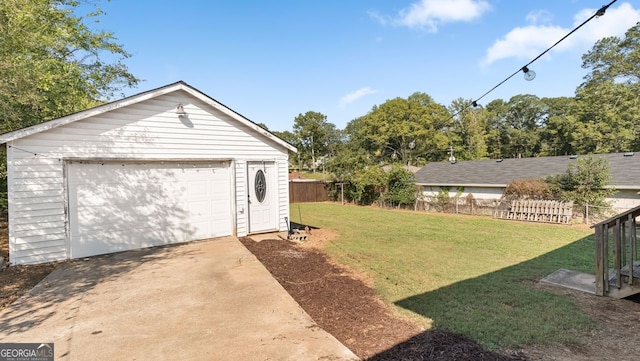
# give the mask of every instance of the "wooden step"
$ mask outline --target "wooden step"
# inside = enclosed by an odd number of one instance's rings
[[[617,287],[618,281],[617,272],[613,269],[609,269],[609,289],[608,296],[615,298],[624,298],[640,292],[640,261],[634,261],[631,271],[633,275],[632,283],[629,285],[630,266],[626,265],[620,269],[620,288]]]
[[[624,298],[640,293],[640,283],[632,286],[626,285],[627,284],[624,285],[619,289],[615,287],[611,287],[607,295],[609,297],[620,299]]]

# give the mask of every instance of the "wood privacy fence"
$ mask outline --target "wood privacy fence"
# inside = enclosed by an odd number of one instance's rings
[[[542,200],[516,200],[511,202],[511,207],[507,210],[496,210],[494,214],[495,218],[540,222],[569,224],[572,218],[573,212],[573,202],[546,201]]]
[[[325,181],[293,181],[289,180],[289,199],[291,203],[312,202],[322,202],[328,200],[328,192]]]

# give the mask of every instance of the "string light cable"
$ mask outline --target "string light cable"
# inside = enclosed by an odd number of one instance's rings
[[[605,15],[607,9],[618,0],[612,0],[608,5],[604,5],[591,16],[576,27],[551,46],[545,50],[524,66],[520,68],[479,97],[471,102],[471,104],[466,106],[451,116],[450,120],[472,106],[477,108],[478,102],[517,74],[522,71],[525,75],[525,80],[532,80],[535,76],[535,72],[531,71],[528,66],[536,61],[579,29],[593,19]]]

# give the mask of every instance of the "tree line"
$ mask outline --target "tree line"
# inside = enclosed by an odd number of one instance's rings
[[[447,106],[437,103],[428,94],[417,92],[405,98],[398,97],[375,106],[368,113],[349,122],[343,130],[337,129],[321,112],[309,111],[296,117],[292,131],[273,132],[298,148],[299,154],[292,154],[291,161],[294,168],[315,170],[322,164],[335,179],[348,179],[371,166],[398,163],[406,165],[422,166],[428,162],[447,160],[452,155],[458,160],[492,159],[636,151],[640,151],[640,22],[626,31],[624,37],[608,37],[597,41],[591,50],[582,56],[582,67],[589,71],[583,83],[578,86],[573,97],[542,98],[529,94],[515,95],[508,100],[496,99],[485,105],[475,106],[471,99],[458,98]]]

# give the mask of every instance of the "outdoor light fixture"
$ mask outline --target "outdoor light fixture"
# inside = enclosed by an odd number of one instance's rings
[[[476,101],[474,101],[470,104],[474,107],[477,107],[478,105]]]
[[[526,66],[524,66],[521,70],[523,71],[525,80],[530,81],[536,78],[536,73],[532,70],[531,70]]]
[[[600,17],[604,15],[605,15],[607,8],[611,5],[609,4],[610,5],[605,5],[600,8],[596,13],[596,17]]]
[[[183,116],[187,114],[185,110],[184,111],[184,107],[181,102],[177,106],[176,110],[176,114],[179,116]]]
[[[457,161],[454,155],[454,150],[452,146],[451,145],[448,151],[449,156],[448,160],[451,164],[455,164]]]

